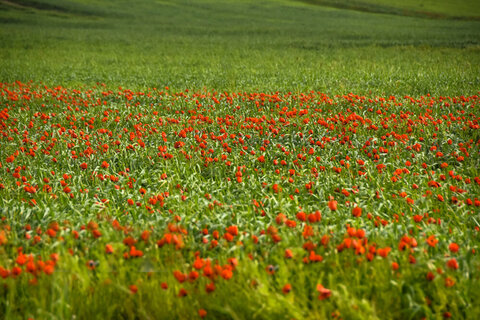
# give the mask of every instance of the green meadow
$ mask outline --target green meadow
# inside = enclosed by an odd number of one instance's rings
[[[97,82],[139,88],[167,85],[178,90],[209,88],[220,90],[287,90],[302,91],[311,89],[331,93],[412,94],[459,94],[476,93],[479,87],[479,65],[480,21],[473,19],[430,18],[422,16],[404,16],[397,14],[384,14],[322,6],[322,2],[282,1],[137,1],[133,4],[129,1],[104,1],[99,3],[91,1],[32,1],[0,1],[0,77],[5,81],[21,80],[57,84],[93,84]],[[441,1],[440,12],[468,17],[480,15],[477,1],[461,1],[452,12],[452,1]],[[417,1],[425,4],[425,10],[434,10],[432,1]],[[385,1],[364,1],[370,5],[383,5]],[[411,1],[402,4],[411,8],[415,2]],[[334,3],[351,4],[349,0]]]
[[[370,12],[421,17],[428,18],[447,18],[461,20],[479,20],[480,16],[480,2],[473,0],[464,0],[460,1],[444,0],[408,0],[400,1],[378,0],[304,0],[308,3],[339,8]]]

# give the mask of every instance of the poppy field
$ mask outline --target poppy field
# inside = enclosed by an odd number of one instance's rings
[[[479,132],[479,96],[441,97],[370,97],[353,95],[329,96],[319,92],[287,93],[170,92],[168,88],[154,88],[144,91],[98,86],[80,89],[40,86],[17,82],[1,84],[1,227],[0,236],[1,314],[8,318],[46,318],[54,315],[60,318],[163,317],[262,318],[385,318],[434,318],[438,317],[475,318],[478,313],[480,205]]]
[[[134,2],[122,0],[0,0],[0,319],[479,319],[480,313],[480,14],[476,0],[403,1],[257,0],[138,0]]]

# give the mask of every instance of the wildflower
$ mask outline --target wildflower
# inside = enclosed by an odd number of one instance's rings
[[[222,278],[226,279],[224,280],[230,280],[228,279],[232,278],[233,274],[232,270],[230,268],[226,268],[222,270],[221,274]]]
[[[279,213],[275,219],[276,223],[279,225],[280,225],[286,222],[287,218],[283,213]]]
[[[199,316],[202,318],[206,317],[207,313],[208,312],[204,309],[199,309],[198,312]]]
[[[3,279],[7,278],[10,274],[10,271],[1,267],[0,268],[0,277],[4,278]]]
[[[187,278],[187,276],[179,271],[177,270],[176,269],[173,273],[174,277],[176,278],[179,283],[183,283]]]
[[[17,258],[16,261],[17,264],[20,265],[24,265],[27,261],[27,257],[22,253],[20,253]]]
[[[458,252],[459,249],[459,245],[456,243],[452,242],[451,244],[450,242],[449,249],[450,251],[454,253]]]
[[[184,297],[188,295],[187,289],[186,291],[184,288],[181,288],[179,291],[178,296],[180,297]]]
[[[435,235],[432,235],[427,238],[427,242],[430,247],[436,247],[437,242],[438,244],[438,239],[436,239]]]
[[[196,271],[194,270],[190,272],[188,276],[188,278],[190,282],[193,282],[199,277],[199,273]]]
[[[141,235],[141,239],[146,242],[147,242],[150,236],[150,232],[148,230],[144,230]]]
[[[277,269],[278,268],[272,265],[268,265],[266,268],[267,273],[271,275],[273,275]]]
[[[338,202],[334,200],[330,200],[328,203],[328,207],[329,207],[331,211],[336,211],[337,209]]]
[[[233,236],[237,236],[238,234],[238,227],[236,225],[232,225],[227,228],[227,232]]]
[[[273,184],[272,188],[275,193],[278,193],[282,191],[282,188],[277,184]]]
[[[446,277],[445,280],[445,287],[450,288],[448,287],[453,287],[455,284],[455,280],[449,277]]]
[[[14,277],[18,276],[22,273],[22,269],[20,267],[16,266],[12,268],[12,272],[11,273]]]
[[[129,286],[129,289],[132,294],[136,294],[138,290],[138,287],[135,285],[133,284]]]
[[[455,270],[459,268],[459,266],[457,260],[454,258],[453,258],[447,261],[447,267],[452,268],[450,269],[455,269]]]
[[[384,248],[379,248],[377,251],[378,255],[384,258],[386,258],[391,250],[391,248],[390,247],[386,247]]]
[[[426,279],[429,281],[433,281],[435,277],[434,273],[430,271],[429,271],[426,276]]]
[[[319,293],[318,299],[320,300],[324,300],[329,298],[331,295],[331,291],[328,289],[324,287],[320,284],[317,284],[317,290]]]
[[[301,221],[306,221],[306,216],[305,212],[299,212],[296,214],[296,218]]]
[[[354,207],[352,210],[352,214],[353,216],[358,218],[359,217],[360,217],[362,213],[362,209],[359,207]]]
[[[211,283],[206,284],[205,289],[207,293],[211,293],[211,292],[215,291],[216,288],[214,282],[209,282]]]
[[[51,261],[47,261],[44,267],[43,268],[44,273],[48,275],[51,275],[54,271],[54,263]]]
[[[108,254],[112,254],[114,251],[113,246],[109,244],[106,244],[105,248],[105,252]]]
[[[99,263],[93,260],[89,260],[86,264],[88,269],[93,270],[95,269],[98,264]]]

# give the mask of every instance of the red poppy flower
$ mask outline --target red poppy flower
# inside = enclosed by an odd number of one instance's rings
[[[87,261],[86,265],[88,269],[93,270],[95,269],[98,263],[93,260],[88,260],[90,261]]]
[[[109,244],[106,244],[105,248],[105,252],[108,254],[112,254],[114,251],[113,246]]]
[[[335,211],[337,210],[338,202],[334,200],[330,200],[328,203],[328,207],[329,207],[331,211]]]
[[[446,277],[445,280],[445,287],[450,288],[448,287],[453,287],[455,284],[455,280],[449,277]]]
[[[352,210],[352,215],[355,217],[360,217],[362,213],[362,209],[359,207],[354,207]]]
[[[453,242],[454,243],[450,243],[449,248],[450,251],[454,253],[458,252],[459,248],[459,245],[458,244]]]
[[[330,290],[326,288],[322,286],[324,285],[318,284],[317,285],[317,290],[319,293],[318,299],[321,300],[323,300],[328,299],[331,295],[331,290]]]
[[[430,271],[429,271],[426,276],[427,280],[429,281],[433,281],[435,277],[434,273]]]
[[[390,247],[386,247],[384,248],[379,248],[377,251],[378,255],[384,258],[386,258],[391,250],[391,248]]]
[[[447,267],[451,268],[452,269],[458,269],[459,267],[457,260],[454,258],[453,258],[447,261]]]
[[[211,293],[211,292],[215,291],[216,288],[214,283],[212,282],[209,283],[205,285],[205,289],[207,293]]]
[[[272,265],[268,265],[266,268],[267,273],[271,275],[273,275],[275,272],[277,268],[276,267]]]
[[[432,247],[436,247],[437,242],[438,244],[438,239],[436,239],[435,235],[432,235],[428,237],[427,240],[428,245]]]
[[[180,297],[184,297],[188,295],[188,293],[186,289],[182,288],[179,290],[178,296]]]
[[[207,313],[208,312],[204,309],[199,309],[198,312],[199,316],[202,318],[206,317]]]
[[[132,294],[136,294],[138,291],[138,287],[135,285],[133,284],[129,286],[129,289]]]

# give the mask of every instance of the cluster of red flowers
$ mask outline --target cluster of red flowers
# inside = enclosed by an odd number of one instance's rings
[[[1,211],[0,246],[10,249],[0,251],[0,276],[17,278],[28,272],[33,283],[42,274],[53,274],[59,262],[59,255],[54,252],[56,242],[67,244],[69,255],[81,254],[83,266],[93,271],[106,256],[117,256],[129,263],[148,258],[154,250],[181,252],[184,257],[195,256],[181,267],[172,262],[170,272],[182,286],[176,294],[182,298],[189,293],[188,284],[206,278],[205,292],[212,293],[218,280],[229,280],[242,268],[241,249],[251,261],[261,257],[262,268],[269,275],[275,275],[278,267],[260,254],[281,247],[284,260],[297,259],[307,266],[353,259],[358,264],[376,261],[392,266],[392,277],[397,277],[405,266],[416,264],[429,282],[441,274],[446,288],[454,287],[466,262],[461,257],[468,252],[475,260],[478,241],[467,235],[479,233],[480,226],[474,216],[480,206],[479,138],[480,116],[478,112],[480,97],[368,97],[351,94],[331,97],[319,92],[285,93],[170,92],[167,88],[135,92],[121,88],[112,91],[102,84],[88,91],[18,83],[0,83],[0,206],[8,211]],[[320,301],[336,296],[326,278],[316,288]],[[8,212],[9,208],[44,216],[42,222],[26,215],[22,224]],[[295,283],[283,283],[279,290],[285,294],[296,290]],[[143,290],[138,284],[126,284],[133,295]],[[85,243],[100,250],[85,250]],[[198,314],[203,318],[208,313],[202,308]],[[48,253],[51,259],[41,259]],[[432,259],[438,262],[433,269]]]

